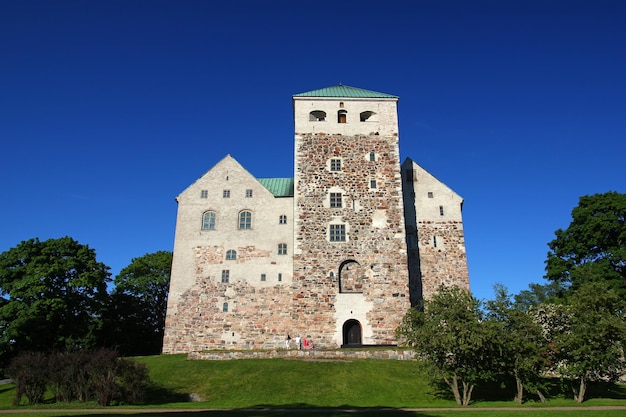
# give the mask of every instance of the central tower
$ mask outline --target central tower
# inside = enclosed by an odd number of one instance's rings
[[[293,287],[296,291],[292,316],[306,332],[324,336],[323,344],[358,345],[394,343],[396,328],[409,307],[409,286],[398,138],[397,96],[340,85],[293,95],[295,135]]]

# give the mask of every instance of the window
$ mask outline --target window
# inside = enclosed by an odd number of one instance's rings
[[[253,190],[251,189],[246,189],[246,190],[245,194],[246,198],[251,198],[253,195]]]
[[[287,216],[285,215],[280,215],[279,218],[279,224],[287,224]]]
[[[342,208],[342,193],[330,193],[330,207],[333,208]]]
[[[331,242],[337,242],[346,241],[345,226],[344,224],[331,224],[330,227],[330,232],[329,237]]]
[[[372,161],[376,161],[376,156],[374,152],[370,152],[369,156],[369,160]]]
[[[215,222],[216,216],[215,212],[209,211],[208,211],[203,214],[202,221],[202,230],[215,230]]]
[[[208,190],[201,190],[201,198],[206,198],[204,199],[208,198]]]
[[[347,121],[347,111],[345,110],[339,110],[338,113],[338,123],[343,124],[345,124]]]
[[[223,189],[223,198],[230,198],[230,191],[229,189],[225,189],[224,191]]]
[[[237,252],[234,250],[228,250],[226,253],[226,260],[236,260],[237,258]]]
[[[445,215],[444,214],[444,208],[443,206],[439,206],[439,211],[441,216]]]
[[[261,274],[261,281],[266,281],[266,274]]]
[[[326,112],[320,110],[316,110],[309,113],[309,121],[325,121],[326,117]]]
[[[287,244],[285,243],[281,243],[279,244],[278,245],[278,255],[286,255],[287,253]]]
[[[435,235],[433,238],[433,245],[436,249],[437,245],[437,238]]]
[[[245,210],[239,213],[239,229],[251,229],[251,223],[252,213],[249,211]]]
[[[365,111],[360,113],[360,121],[363,122],[370,120],[371,121],[376,121],[374,117],[373,116],[377,113],[375,113],[371,111]]]
[[[331,159],[330,164],[330,170],[333,171],[341,171],[341,160],[339,159]]]
[[[221,277],[221,282],[224,283],[229,283],[229,270],[222,270]]]
[[[432,198],[434,197],[433,192],[428,192],[427,196],[429,197],[427,198]]]
[[[375,189],[377,188],[377,181],[375,179],[371,179],[373,180],[370,180],[370,188]]]
[[[228,312],[229,308],[228,303],[226,302],[224,303],[223,304],[222,311],[224,312]]]
[[[282,280],[282,273],[278,273],[278,281],[281,282]]]

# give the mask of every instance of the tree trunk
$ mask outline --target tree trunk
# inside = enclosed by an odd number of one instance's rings
[[[580,383],[578,391],[578,393],[575,392],[574,396],[574,400],[578,403],[582,403],[584,400],[584,398],[586,390],[586,382],[584,377],[580,377]]]
[[[536,392],[539,397],[541,402],[544,403],[546,402],[546,398],[545,397],[540,390],[537,389]]]
[[[465,406],[469,405],[474,387],[475,387],[475,384],[471,384],[464,382],[463,383],[463,401],[462,405]]]
[[[515,379],[517,392],[515,398],[515,402],[519,404],[523,404],[523,400],[524,390],[522,382],[517,373],[516,371],[515,373]]]
[[[454,395],[457,404],[459,405],[463,405],[458,385],[458,379],[456,374],[454,374],[451,382],[447,377],[444,377],[444,380],[446,383],[451,389]]]

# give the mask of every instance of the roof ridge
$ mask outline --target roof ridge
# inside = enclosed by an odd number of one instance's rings
[[[292,97],[324,97],[369,98],[399,98],[398,96],[350,86],[344,85],[340,83],[339,85],[327,87],[324,88],[296,94]]]

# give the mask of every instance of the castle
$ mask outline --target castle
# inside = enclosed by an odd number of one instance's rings
[[[177,196],[178,207],[172,269],[163,348],[163,353],[181,353],[217,349],[282,349],[287,335],[310,337],[316,346],[328,348],[395,344],[395,330],[408,308],[431,296],[440,285],[457,286],[470,290],[462,221],[462,198],[409,158],[400,165],[397,96],[341,85],[294,95],[295,165],[294,178],[255,178],[229,154]]]

